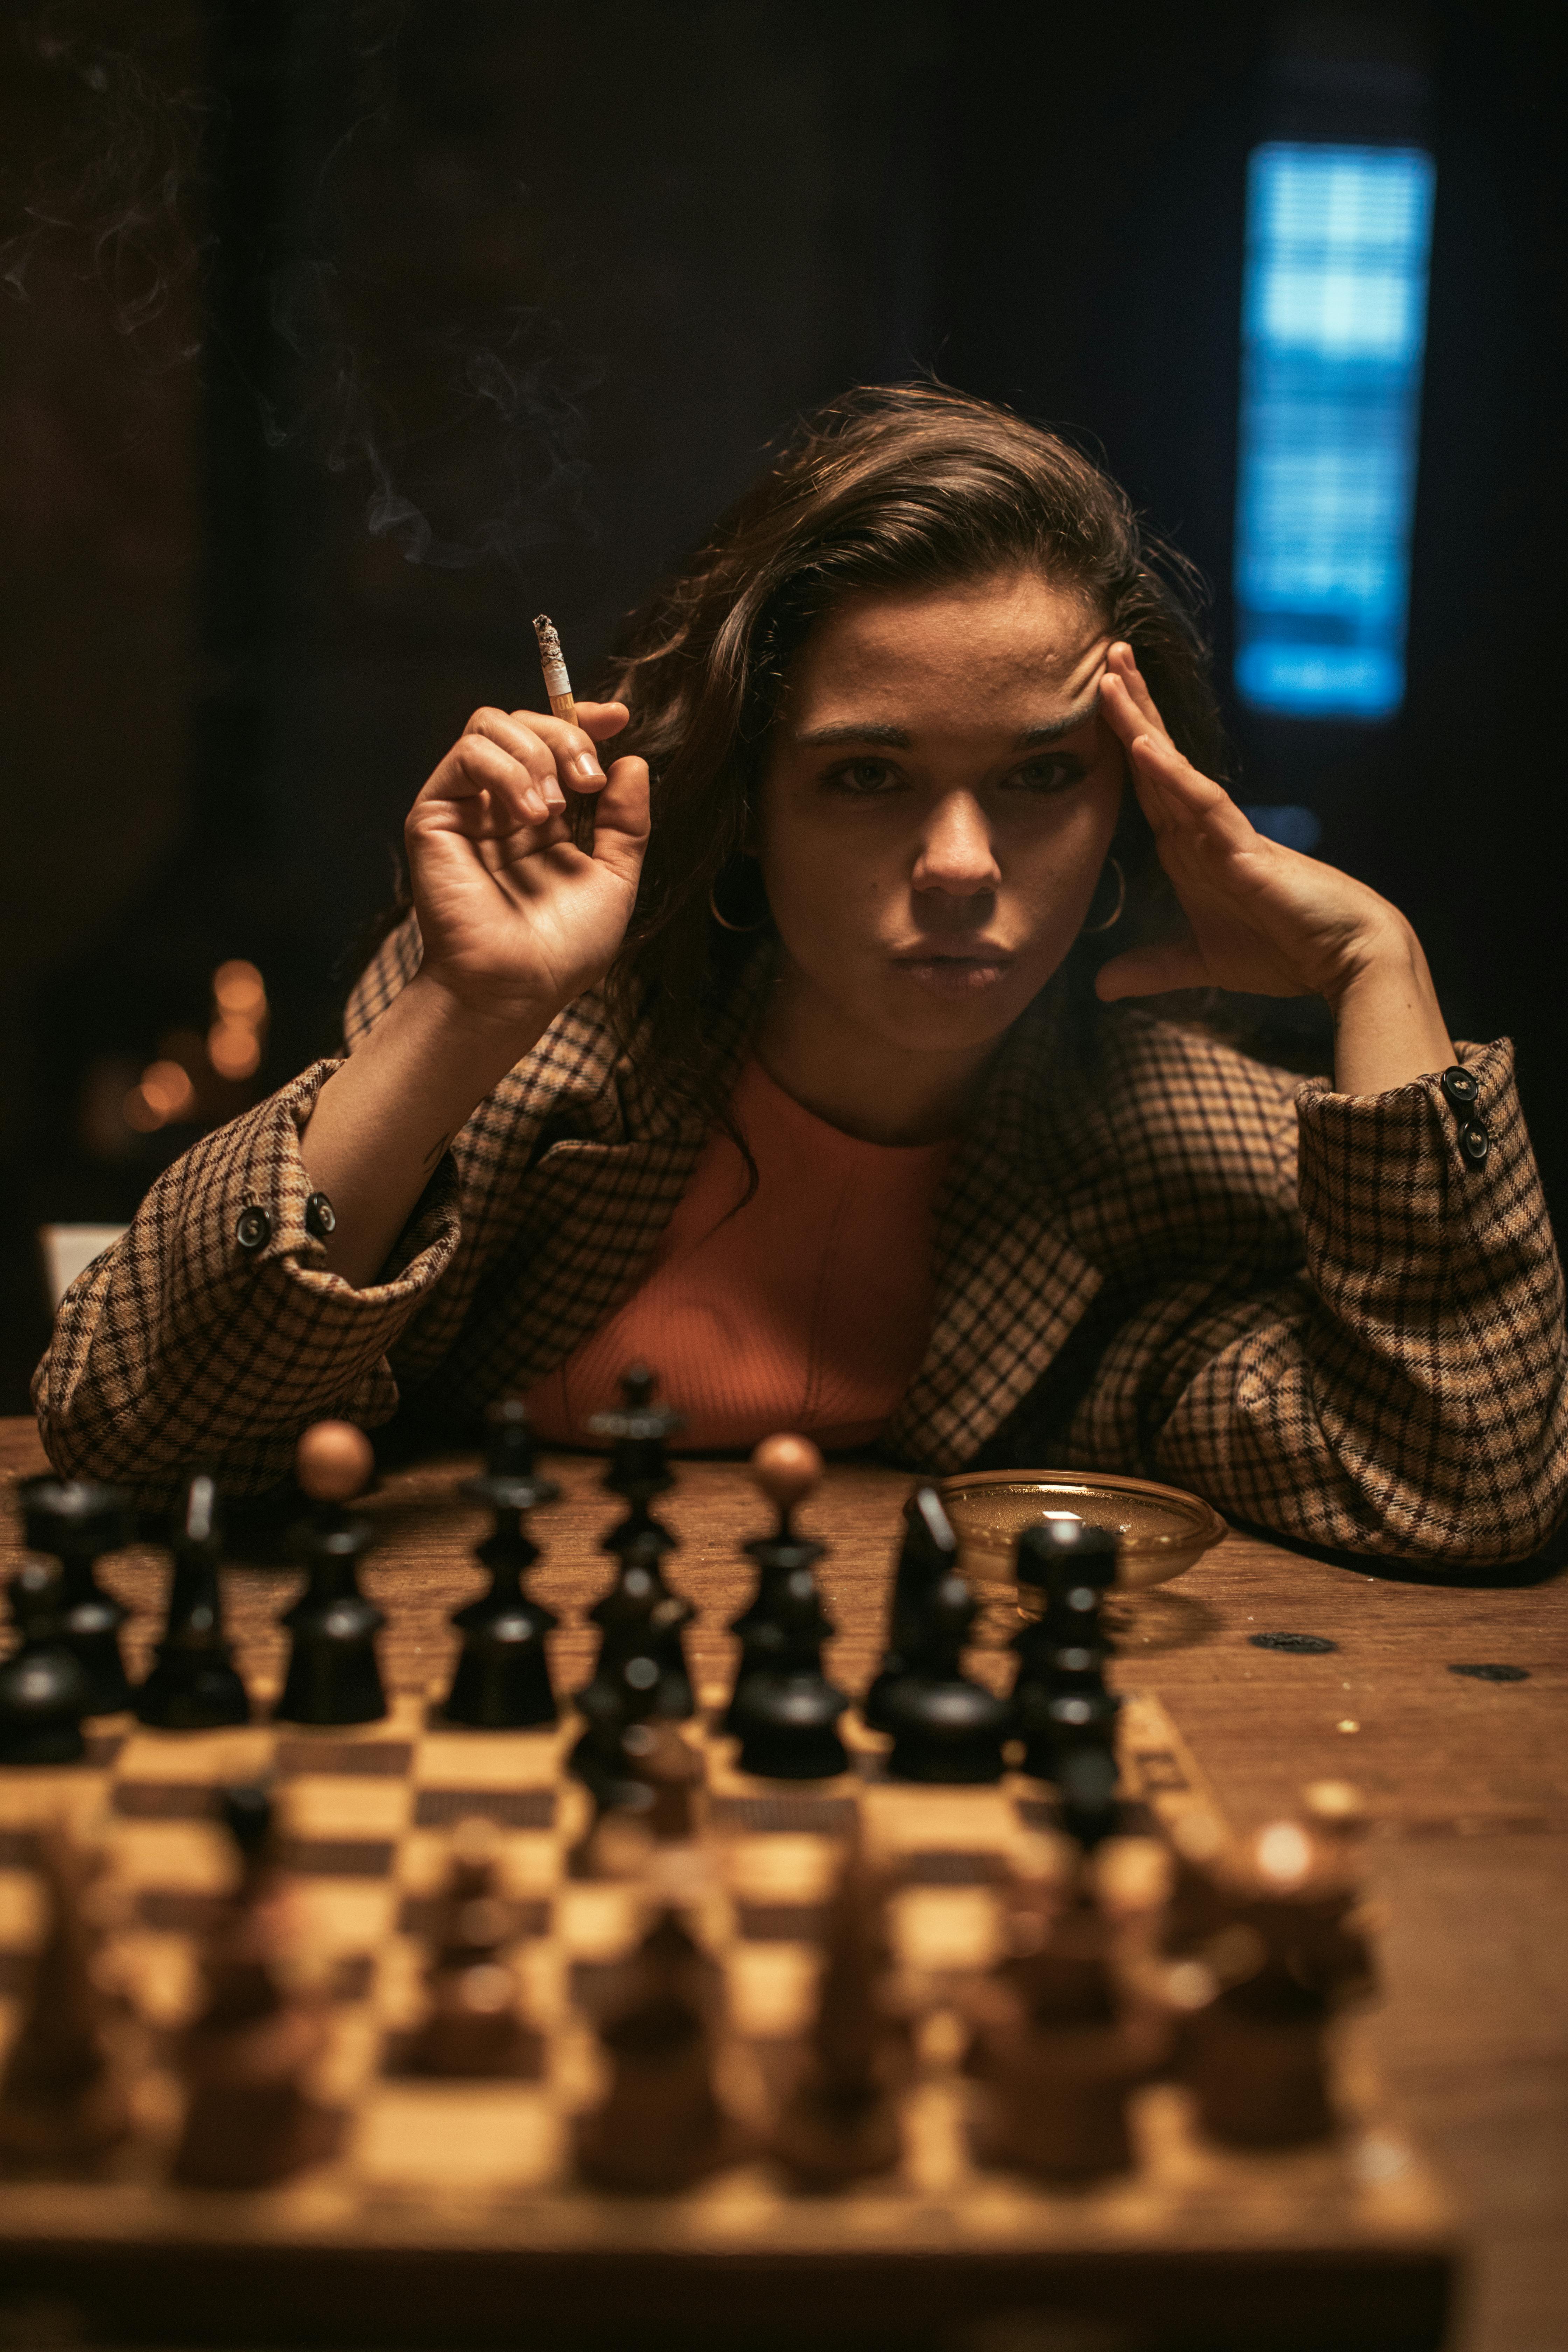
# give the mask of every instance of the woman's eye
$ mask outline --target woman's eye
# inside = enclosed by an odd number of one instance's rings
[[[861,797],[874,796],[896,787],[896,773],[884,762],[869,760],[848,761],[834,771],[828,781],[831,787]]]
[[[1084,772],[1081,762],[1071,759],[1053,758],[1032,761],[1014,771],[1005,780],[1005,787],[1037,793],[1047,793],[1064,791],[1079,781]]]

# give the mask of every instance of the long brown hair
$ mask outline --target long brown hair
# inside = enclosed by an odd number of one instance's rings
[[[605,993],[623,1034],[647,1017],[646,1045],[666,1086],[722,1117],[704,1043],[711,1020],[757,943],[720,928],[709,911],[714,886],[733,904],[771,728],[792,660],[810,627],[858,589],[947,585],[1027,566],[1080,592],[1110,633],[1131,642],[1176,745],[1207,774],[1222,774],[1225,749],[1200,621],[1200,583],[1185,559],[1142,530],[1126,495],[1095,461],[1060,437],[998,406],[933,383],[856,389],[804,418],[763,476],[631,621],[603,689],[631,706],[632,722],[614,748],[647,757],[652,772],[653,829],[637,907]],[[1173,904],[1131,791],[1127,792],[1113,848],[1126,876],[1127,912],[1109,936],[1080,938],[1054,987],[1092,1024],[1092,971],[1110,953],[1169,926]]]

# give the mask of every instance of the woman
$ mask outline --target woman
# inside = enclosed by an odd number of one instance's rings
[[[420,793],[406,824],[413,912],[384,941],[349,1003],[347,1060],[322,1063],[189,1153],[155,1185],[129,1235],[69,1293],[35,1392],[51,1459],[164,1494],[192,1456],[220,1457],[240,1487],[275,1480],[303,1423],[322,1413],[464,1426],[498,1390],[522,1387],[547,1437],[571,1438],[634,1354],[657,1361],[695,1445],[741,1445],[782,1424],[929,1468],[1052,1461],[1147,1473],[1198,1489],[1231,1513],[1317,1542],[1470,1563],[1527,1556],[1551,1528],[1565,1484],[1562,1281],[1504,1044],[1455,1049],[1411,926],[1370,887],[1258,835],[1215,780],[1218,730],[1180,573],[1156,572],[1122,494],[1083,457],[998,408],[924,387],[854,394],[819,415],[636,626],[608,702],[580,705],[578,728],[534,712],[479,711]],[[1196,987],[1324,997],[1335,1016],[1335,1079],[1303,1084],[1121,1000]],[[596,797],[592,855],[572,845],[563,788]]]

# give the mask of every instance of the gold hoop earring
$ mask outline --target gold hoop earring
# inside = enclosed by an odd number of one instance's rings
[[[721,928],[733,934],[747,934],[764,928],[769,917],[766,911],[755,921],[748,924],[739,924],[731,921],[723,915],[716,902],[716,880],[710,885],[708,904],[709,911],[713,920]]]
[[[1099,922],[1091,924],[1087,923],[1082,927],[1084,935],[1102,933],[1114,927],[1121,919],[1125,908],[1126,896],[1126,885],[1124,873],[1119,860],[1113,856],[1106,861],[1115,871],[1117,888],[1116,902],[1110,914]]]

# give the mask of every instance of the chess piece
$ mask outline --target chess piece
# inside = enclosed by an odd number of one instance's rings
[[[224,1545],[216,1483],[209,1474],[198,1471],[188,1479],[171,1529],[174,1566],[163,1635],[156,1649],[155,1663],[136,1694],[136,1714],[142,1724],[174,1730],[195,1730],[247,1722],[249,1701],[225,1635],[219,1571]]]
[[[963,1674],[960,1656],[979,1606],[966,1580],[954,1566],[942,1572],[925,1600],[922,1619],[904,1638],[901,1673],[882,1703],[893,1740],[886,1768],[892,1778],[931,1783],[974,1784],[998,1780],[1004,1767],[1003,1744],[1008,1730],[1009,1711],[1006,1703]]]
[[[1196,1808],[1168,1823],[1165,1831],[1173,1867],[1173,1881],[1160,1935],[1161,1950],[1177,1959],[1192,1957],[1237,1916],[1229,1882],[1229,1834],[1216,1814]]]
[[[61,1570],[64,1637],[80,1663],[88,1683],[88,1717],[114,1712],[130,1706],[132,1696],[119,1646],[119,1629],[131,1612],[97,1583],[96,1564],[100,1557],[126,1544],[129,1536],[128,1501],[121,1490],[88,1479],[62,1479],[47,1475],[20,1482],[25,1536],[28,1550],[58,1559]]]
[[[578,2165],[587,2179],[602,2189],[645,2193],[672,2192],[693,2185],[738,2154],[737,2133],[717,2099],[713,2084],[715,1970],[672,1910],[662,1913],[631,1962],[626,1996],[599,2033],[612,2077],[601,2106],[578,2119],[575,2137]]]
[[[541,1554],[527,1528],[529,1513],[558,1495],[557,1485],[535,1471],[533,1438],[521,1399],[508,1395],[488,1409],[487,1468],[462,1486],[465,1496],[486,1505],[495,1514],[492,1533],[478,1547],[478,1557],[492,1574],[489,1591],[452,1614],[451,1622],[462,1636],[462,1647],[443,1710],[448,1720],[487,1728],[527,1728],[555,1722],[558,1711],[550,1678],[545,1636],[557,1622],[554,1612],[522,1590],[522,1578]]]
[[[881,1888],[869,1872],[858,1837],[848,1848],[829,1911],[815,2016],[804,2064],[778,2118],[773,2151],[801,2186],[825,2189],[888,2171],[899,2161],[902,2147],[894,2092],[911,2069],[911,2046],[907,2021],[891,2009],[886,1997],[890,1963],[885,1931]]]
[[[1374,1979],[1368,1922],[1362,1909],[1351,1844],[1362,1820],[1359,1797],[1344,1783],[1319,1783],[1307,1792],[1307,1821],[1268,1823],[1246,1841],[1228,1864],[1229,1922],[1205,1940],[1177,1989],[1185,2014],[1181,2070],[1194,2093],[1205,2129],[1222,2141],[1248,2147],[1307,2144],[1331,2135],[1335,2126],[1328,2083],[1326,2036],[1335,2013],[1371,1991]]]
[[[98,1938],[87,1913],[93,1870],[56,1829],[38,1835],[36,1861],[46,1895],[47,1926],[18,2024],[0,2075],[0,2166],[14,2169],[55,2169],[90,2166],[123,2138],[131,2126],[127,2101],[105,2037],[106,2001],[93,1977]]]
[[[647,1790],[647,1803],[638,1808],[637,1816],[651,1839],[659,1844],[688,1843],[699,1835],[704,1777],[703,1760],[671,1721],[655,1717],[630,1723],[622,1735],[621,1749],[630,1776]]]
[[[1117,1825],[1115,1726],[1119,1702],[1104,1684],[1103,1670],[1109,1644],[1100,1612],[1103,1595],[1115,1580],[1118,1548],[1115,1535],[1072,1517],[1055,1517],[1024,1529],[1016,1543],[1016,1574],[1020,1586],[1043,1590],[1043,1615],[1026,1621],[1012,1643],[1019,1662],[1011,1704],[1011,1734],[1024,1743],[1023,1770],[1058,1785],[1065,1828],[1087,1848],[1113,1832]]]
[[[613,1440],[611,1461],[603,1483],[628,1505],[625,1517],[603,1538],[601,1547],[618,1559],[617,1581],[587,1613],[603,1630],[629,1596],[647,1587],[653,1593],[656,1610],[650,1622],[654,1655],[660,1672],[651,1711],[680,1720],[694,1714],[695,1703],[682,1635],[695,1611],[669,1589],[663,1575],[663,1558],[679,1540],[649,1509],[653,1498],[674,1484],[667,1456],[668,1440],[683,1425],[679,1414],[653,1402],[658,1381],[650,1369],[637,1363],[622,1375],[623,1403],[592,1417],[588,1425],[594,1435]]]
[[[448,1876],[437,1909],[432,1938],[434,1951],[426,1977],[428,1997],[426,2013],[410,2042],[406,2062],[411,2072],[458,2077],[514,2077],[539,2074],[542,2052],[542,2036],[519,2012],[520,1979],[504,1954],[516,1935],[515,1915],[496,1890],[497,1834],[490,1823],[472,1818],[458,1824],[453,1835]]]
[[[1126,2170],[1133,2161],[1126,2116],[1129,2094],[1163,2064],[1169,2047],[1169,2026],[1152,2005],[1136,2000],[1115,1966],[1116,1929],[1081,1867],[1062,1890],[1026,1893],[1010,1912],[1013,1948],[993,1973],[968,2066],[986,2088],[975,2131],[976,2153],[987,2163],[1013,2167],[1052,2180],[1082,2180]]]
[[[893,1692],[909,1669],[909,1657],[922,1639],[931,1596],[942,1577],[958,1566],[958,1541],[935,1486],[923,1483],[916,1488],[904,1507],[905,1525],[890,1596],[888,1641],[878,1671],[862,1701],[861,1713],[868,1727],[886,1732],[893,1727],[889,1705]]]
[[[32,1557],[7,1581],[7,1603],[17,1634],[17,1645],[0,1665],[0,1765],[62,1765],[79,1761],[86,1752],[80,1720],[88,1710],[90,1687],[78,1654],[66,1639],[63,1574],[56,1561]]]
[[[586,1725],[568,1757],[568,1769],[587,1785],[601,1809],[643,1812],[650,1802],[647,1787],[626,1755],[624,1743],[627,1729],[653,1716],[661,1688],[664,1659],[660,1645],[660,1615],[670,1598],[649,1576],[624,1576],[598,1605],[602,1643],[592,1680],[576,1694],[574,1702]]]
[[[179,2062],[190,2090],[183,2130],[174,2156],[172,2177],[183,2184],[235,2189],[260,2187],[281,2180],[336,2152],[343,2118],[311,2095],[309,2079],[326,2041],[321,2010],[289,1993],[280,1977],[280,1895],[269,1806],[260,1790],[229,1791],[224,1815],[240,1853],[239,1884],[225,1905],[202,1957],[205,2000],[183,2039]]]
[[[309,1571],[305,1592],[280,1618],[291,1639],[285,1688],[273,1711],[276,1719],[317,1726],[345,1725],[381,1719],[387,1710],[374,1643],[384,1614],[358,1590],[357,1564],[374,1538],[370,1520],[347,1507],[367,1484],[374,1463],[369,1443],[362,1432],[344,1422],[322,1422],[304,1431],[295,1454],[298,1481],[312,1506],[293,1537],[295,1553]]]
[[[824,1779],[847,1769],[847,1756],[834,1725],[848,1702],[826,1678],[821,1664],[821,1644],[833,1630],[815,1583],[814,1567],[826,1547],[795,1532],[794,1508],[815,1489],[821,1477],[821,1455],[806,1439],[778,1435],[762,1442],[752,1458],[754,1481],[778,1514],[772,1536],[749,1539],[744,1548],[760,1570],[756,1594],[730,1627],[742,1637],[742,1658],[723,1727],[740,1738],[739,1769],[770,1778]]]

